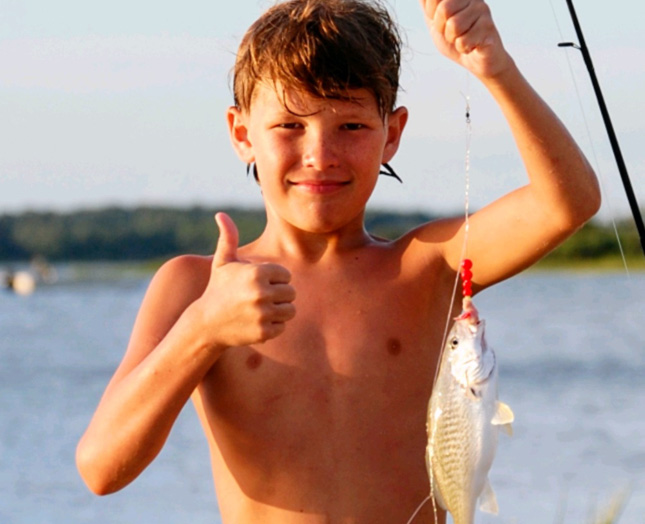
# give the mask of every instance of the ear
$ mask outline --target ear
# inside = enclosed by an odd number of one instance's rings
[[[383,153],[383,157],[381,163],[388,163],[394,156],[398,149],[402,134],[408,119],[408,109],[402,106],[398,108],[388,115],[387,126],[387,137]]]
[[[239,158],[246,164],[254,162],[253,148],[249,139],[248,128],[248,115],[232,105],[227,111],[227,121],[231,142]]]

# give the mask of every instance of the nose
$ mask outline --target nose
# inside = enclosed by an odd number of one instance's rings
[[[339,166],[339,154],[341,146],[335,133],[331,130],[320,128],[311,128],[307,130],[304,142],[303,155],[303,163],[305,167],[312,168],[319,171],[323,171],[335,167]]]

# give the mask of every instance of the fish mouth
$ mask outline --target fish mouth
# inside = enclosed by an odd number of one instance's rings
[[[462,304],[462,313],[454,320],[468,320],[470,324],[474,326],[478,326],[480,322],[478,309],[474,305],[470,297],[464,297]]]

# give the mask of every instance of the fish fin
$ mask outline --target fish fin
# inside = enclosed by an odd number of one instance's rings
[[[510,407],[506,404],[497,400],[496,405],[496,411],[491,421],[492,425],[502,425],[511,424],[514,420],[514,414]]]
[[[488,478],[487,478],[481,494],[479,498],[480,504],[479,509],[484,512],[492,514],[497,515],[499,510],[497,501],[496,496]]]
[[[513,436],[513,431],[511,423],[514,421],[514,414],[510,407],[506,404],[502,402],[498,401],[496,404],[496,412],[491,421],[492,424],[501,426],[501,427],[508,436]]]

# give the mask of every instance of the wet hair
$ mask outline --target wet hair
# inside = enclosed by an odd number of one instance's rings
[[[396,25],[383,5],[377,0],[288,0],[276,4],[262,15],[247,31],[239,47],[234,70],[233,88],[235,106],[241,110],[248,110],[252,102],[255,87],[261,82],[283,91],[279,93],[286,105],[286,90],[295,89],[323,99],[352,100],[351,90],[365,88],[373,93],[382,118],[394,110],[399,86],[402,41]]]

